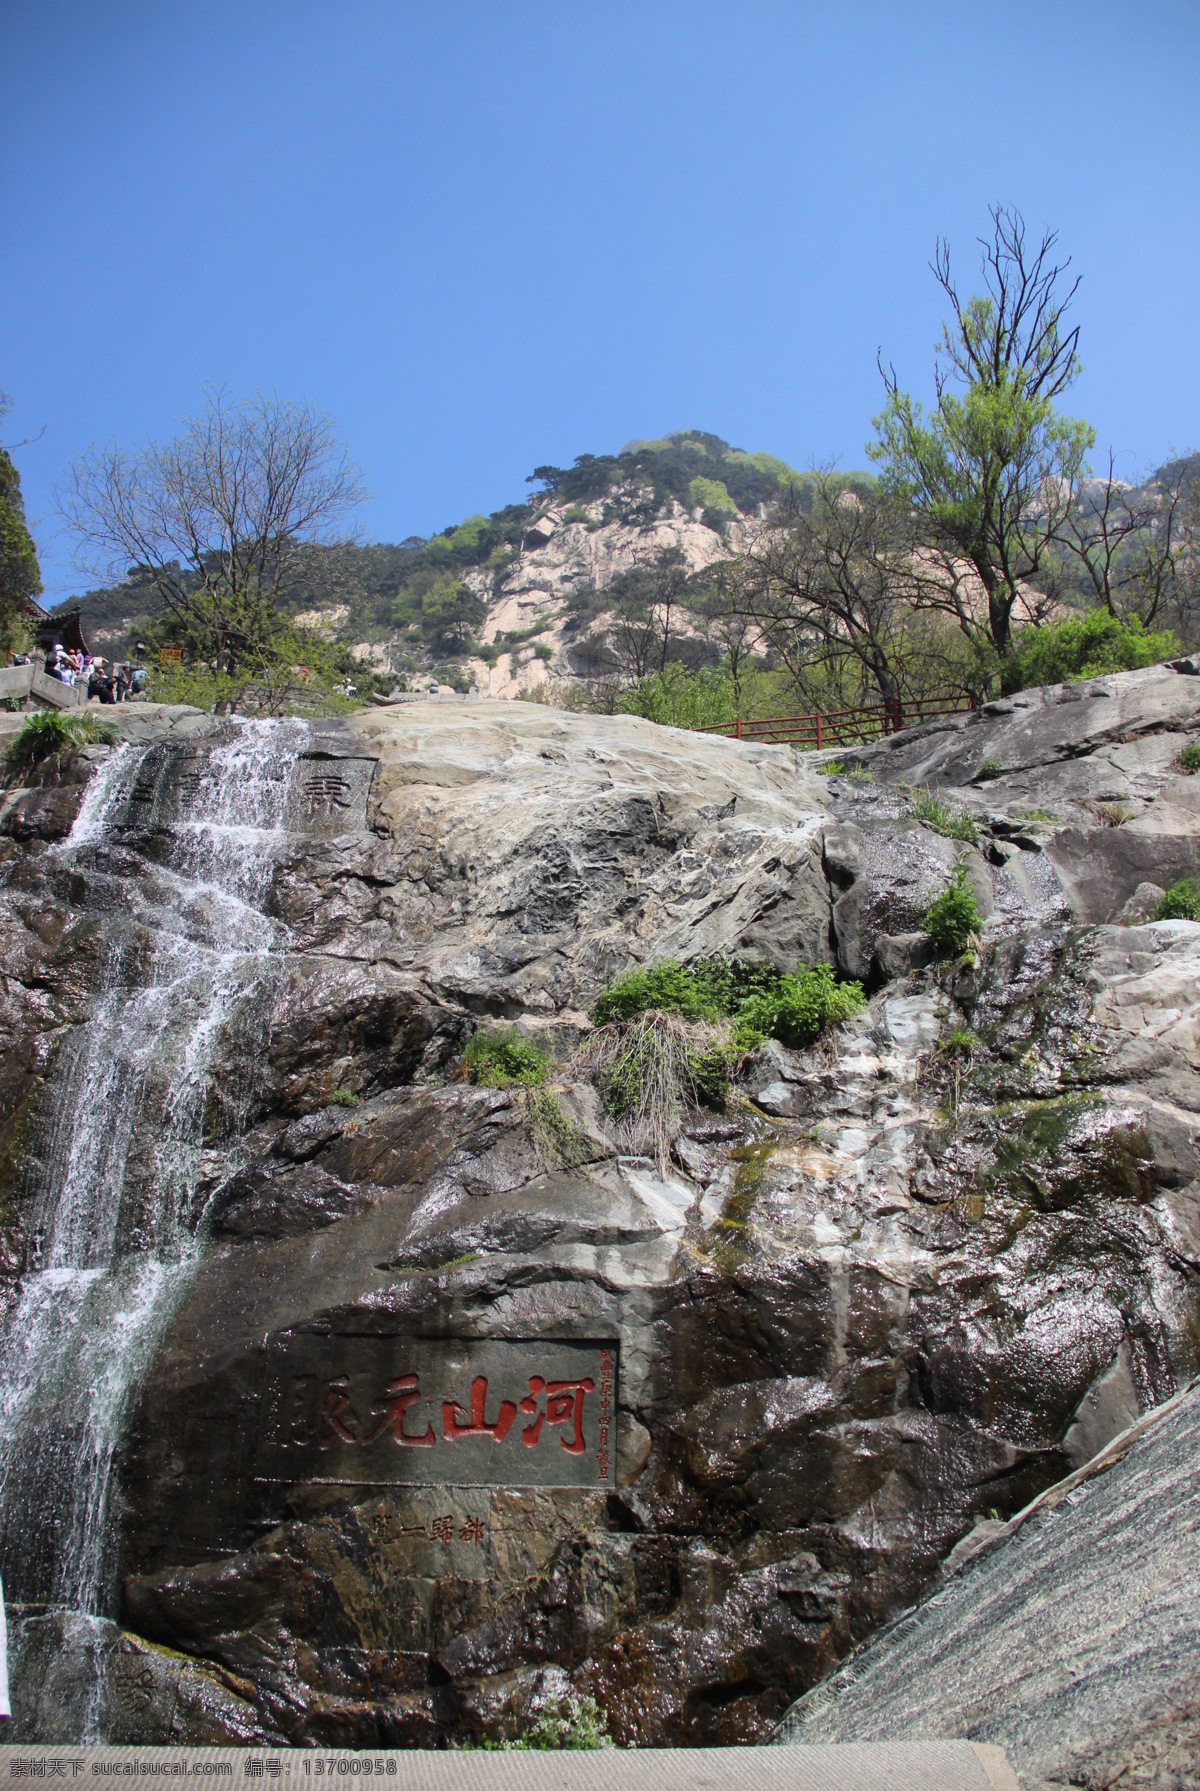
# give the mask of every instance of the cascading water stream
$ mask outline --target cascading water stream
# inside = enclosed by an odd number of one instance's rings
[[[138,1384],[197,1260],[201,1162],[212,1185],[212,1152],[204,1149],[216,1105],[220,1142],[231,1165],[253,1090],[253,1067],[287,940],[286,928],[263,912],[284,830],[289,778],[308,736],[303,722],[239,722],[210,746],[119,748],[94,776],[61,857],[85,880],[91,906],[106,910],[109,941],[93,1017],[68,1041],[42,1100],[25,1199],[31,1245],[21,1295],[0,1332],[0,1568],[8,1598],[19,1604],[112,1615],[115,1570],[109,1524],[115,1458]],[[128,843],[149,841],[130,878]],[[115,850],[122,855],[122,877],[110,864]]]

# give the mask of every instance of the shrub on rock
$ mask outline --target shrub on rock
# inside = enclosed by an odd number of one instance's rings
[[[1200,885],[1190,879],[1184,878],[1169,887],[1158,904],[1155,917],[1159,920],[1180,919],[1200,921]]]
[[[960,859],[943,890],[934,900],[926,911],[922,924],[923,930],[937,949],[948,955],[960,956],[967,950],[971,934],[978,931],[983,924],[976,898],[967,881],[967,867],[965,859]]]

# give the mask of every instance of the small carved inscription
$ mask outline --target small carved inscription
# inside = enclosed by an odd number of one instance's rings
[[[616,1344],[551,1341],[458,1341],[301,1333],[270,1339],[265,1407],[269,1417],[257,1478],[274,1481],[312,1480],[340,1484],[610,1486],[615,1483]]]
[[[288,803],[289,824],[304,831],[347,831],[364,825],[367,795],[374,769],[374,760],[345,758],[334,760],[300,759],[293,774]]]

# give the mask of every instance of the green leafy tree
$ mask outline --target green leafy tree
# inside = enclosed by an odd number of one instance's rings
[[[10,652],[27,643],[29,606],[43,590],[35,546],[27,528],[19,475],[8,451],[0,446],[0,651]],[[7,398],[0,394],[0,418],[10,408]]]
[[[998,206],[991,209],[992,237],[980,240],[986,292],[963,299],[952,276],[949,246],[939,240],[931,267],[953,310],[937,349],[934,405],[930,411],[900,389],[894,368],[880,366],[888,396],[869,453],[881,465],[884,488],[912,507],[922,549],[940,567],[940,587],[931,600],[950,611],[968,635],[984,634],[1000,656],[1008,650],[1014,607],[1045,581],[1063,536],[1070,495],[1095,436],[1088,423],[1061,414],[1056,402],[1079,377],[1078,328],[1066,329],[1063,317],[1078,287],[1078,278],[1063,290],[1068,264],[1053,261],[1056,233],[1046,232],[1035,250],[1028,242],[1020,213]]]
[[[472,630],[480,626],[486,616],[486,604],[476,593],[449,573],[444,573],[436,578],[421,598],[421,633],[436,652],[447,654],[460,654],[468,651],[472,643]]]

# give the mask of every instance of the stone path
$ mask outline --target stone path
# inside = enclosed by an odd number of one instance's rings
[[[792,1747],[786,1750],[747,1749],[601,1750],[586,1752],[391,1751],[334,1753],[304,1749],[274,1754],[259,1750],[139,1748],[27,1749],[0,1746],[0,1791],[34,1777],[126,1781],[132,1777],[242,1786],[248,1781],[282,1791],[311,1786],[323,1777],[382,1777],[399,1791],[641,1791],[644,1786],[662,1791],[760,1791],[1020,1791],[1001,1749],[945,1741],[902,1745]]]

